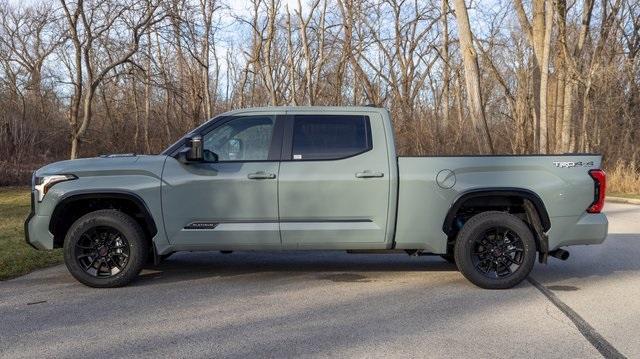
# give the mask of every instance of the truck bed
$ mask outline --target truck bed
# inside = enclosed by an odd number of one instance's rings
[[[442,231],[432,229],[442,227],[449,210],[459,197],[478,189],[502,191],[516,190],[529,192],[543,203],[553,224],[548,232],[550,249],[572,244],[594,244],[594,236],[601,240],[602,233],[588,233],[591,229],[588,222],[593,219],[585,211],[594,199],[594,183],[587,171],[600,168],[602,157],[597,154],[568,154],[564,155],[517,155],[471,156],[397,157],[399,174],[398,211],[396,226],[395,247],[401,249],[418,248],[425,243],[425,232],[427,236],[425,251],[436,253],[446,253],[447,235]],[[586,221],[583,226],[575,226]]]

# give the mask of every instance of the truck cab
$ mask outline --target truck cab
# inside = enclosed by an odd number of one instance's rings
[[[180,143],[164,152],[168,156],[163,173],[162,200],[167,209],[164,219],[170,244],[186,248],[202,248],[227,250],[250,249],[388,249],[392,246],[396,199],[397,167],[387,112],[372,108],[354,108],[319,112],[315,109],[293,108],[279,111],[268,108],[225,116],[192,132],[188,138],[200,141],[202,158],[188,152],[194,144]]]

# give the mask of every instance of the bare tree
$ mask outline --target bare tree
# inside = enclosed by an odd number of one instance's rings
[[[287,61],[289,80],[289,104],[293,105],[297,105],[296,68],[294,57],[293,42],[293,32],[291,24],[291,17],[288,5],[286,5],[286,21],[287,43],[287,52],[288,54]]]
[[[308,34],[311,20],[314,17],[316,9],[320,6],[321,0],[314,0],[307,15],[303,17],[301,0],[298,0],[298,9],[295,11],[298,17],[300,34],[305,63],[305,77],[307,97],[307,102],[310,106],[314,105],[320,88],[320,78],[322,73],[322,69],[327,59],[325,55],[325,21],[327,9],[327,1],[323,0],[320,15],[319,23],[316,30],[317,43],[315,47],[316,53],[312,55],[312,44]]]
[[[132,4],[123,4],[107,1],[97,3],[91,2],[85,5],[84,0],[78,0],[75,4],[69,3],[65,0],[60,0],[68,23],[68,35],[73,43],[75,51],[75,71],[73,100],[70,109],[69,121],[71,128],[71,150],[70,155],[72,159],[78,156],[79,143],[86,131],[93,115],[92,111],[93,101],[97,88],[109,73],[117,67],[129,61],[132,56],[138,51],[141,37],[152,25],[162,19],[155,14],[159,4],[148,0],[136,2]],[[101,51],[110,46],[112,31],[115,26],[124,27],[129,34],[124,50],[115,59],[105,62],[100,55]],[[82,102],[82,118],[79,118],[81,100]]]
[[[354,46],[354,30],[358,21],[362,16],[361,9],[358,8],[359,2],[356,0],[338,0],[338,2],[342,17],[343,37],[343,60],[348,59],[352,69],[354,82],[357,80],[361,83],[369,103],[377,105],[381,105],[381,97],[379,92],[369,78],[360,62],[363,58],[362,51],[362,47],[360,46]],[[359,87],[354,86],[354,98],[356,98]],[[359,41],[361,45],[363,41]]]
[[[464,65],[464,73],[468,99],[468,105],[474,125],[478,146],[482,153],[494,153],[493,145],[483,107],[478,60],[473,43],[472,37],[466,5],[464,0],[454,0],[454,5],[458,27],[460,42],[460,50],[462,54]]]
[[[582,61],[575,61],[581,57],[585,42],[590,29],[591,18],[594,4],[594,0],[586,0],[582,11],[581,24],[579,35],[573,51],[569,50],[566,25],[566,0],[558,0],[558,11],[560,16],[559,25],[559,42],[563,56],[565,66],[567,71],[563,105],[563,113],[560,140],[561,144],[560,147],[562,151],[570,151],[572,147],[570,143],[571,138],[570,133],[572,126],[573,104],[573,95],[575,90],[577,79],[581,73]]]
[[[548,140],[548,108],[547,104],[548,98],[549,59],[550,55],[551,36],[554,12],[554,8],[551,0],[545,2],[545,27],[543,39],[542,53],[540,85],[539,90],[540,103],[539,138],[538,148],[540,153],[546,153],[549,151]]]
[[[442,97],[443,119],[445,127],[449,124],[449,99],[450,69],[449,43],[448,24],[447,16],[449,9],[448,0],[442,0],[441,14],[442,18],[442,49],[443,71]]]
[[[29,79],[26,88],[36,96],[41,96],[42,72],[44,62],[63,41],[61,34],[54,27],[55,15],[52,4],[39,4],[35,7],[16,11],[10,11],[5,4],[0,4],[0,26],[3,36],[0,36],[0,45],[7,59],[18,64],[28,71]]]

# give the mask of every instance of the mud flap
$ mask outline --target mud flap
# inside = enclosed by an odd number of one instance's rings
[[[547,234],[544,231],[538,214],[535,207],[532,202],[525,198],[524,202],[524,206],[526,213],[527,219],[529,223],[533,228],[536,235],[536,240],[538,247],[539,259],[539,263],[547,263],[549,249],[548,238]]]
[[[152,249],[153,261],[153,265],[156,266],[160,264],[161,260],[161,256],[159,256],[154,242],[152,240]]]

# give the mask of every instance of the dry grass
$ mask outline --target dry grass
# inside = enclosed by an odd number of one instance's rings
[[[629,164],[619,161],[612,167],[607,170],[607,192],[613,194],[640,194],[640,169],[637,168],[633,161]]]

